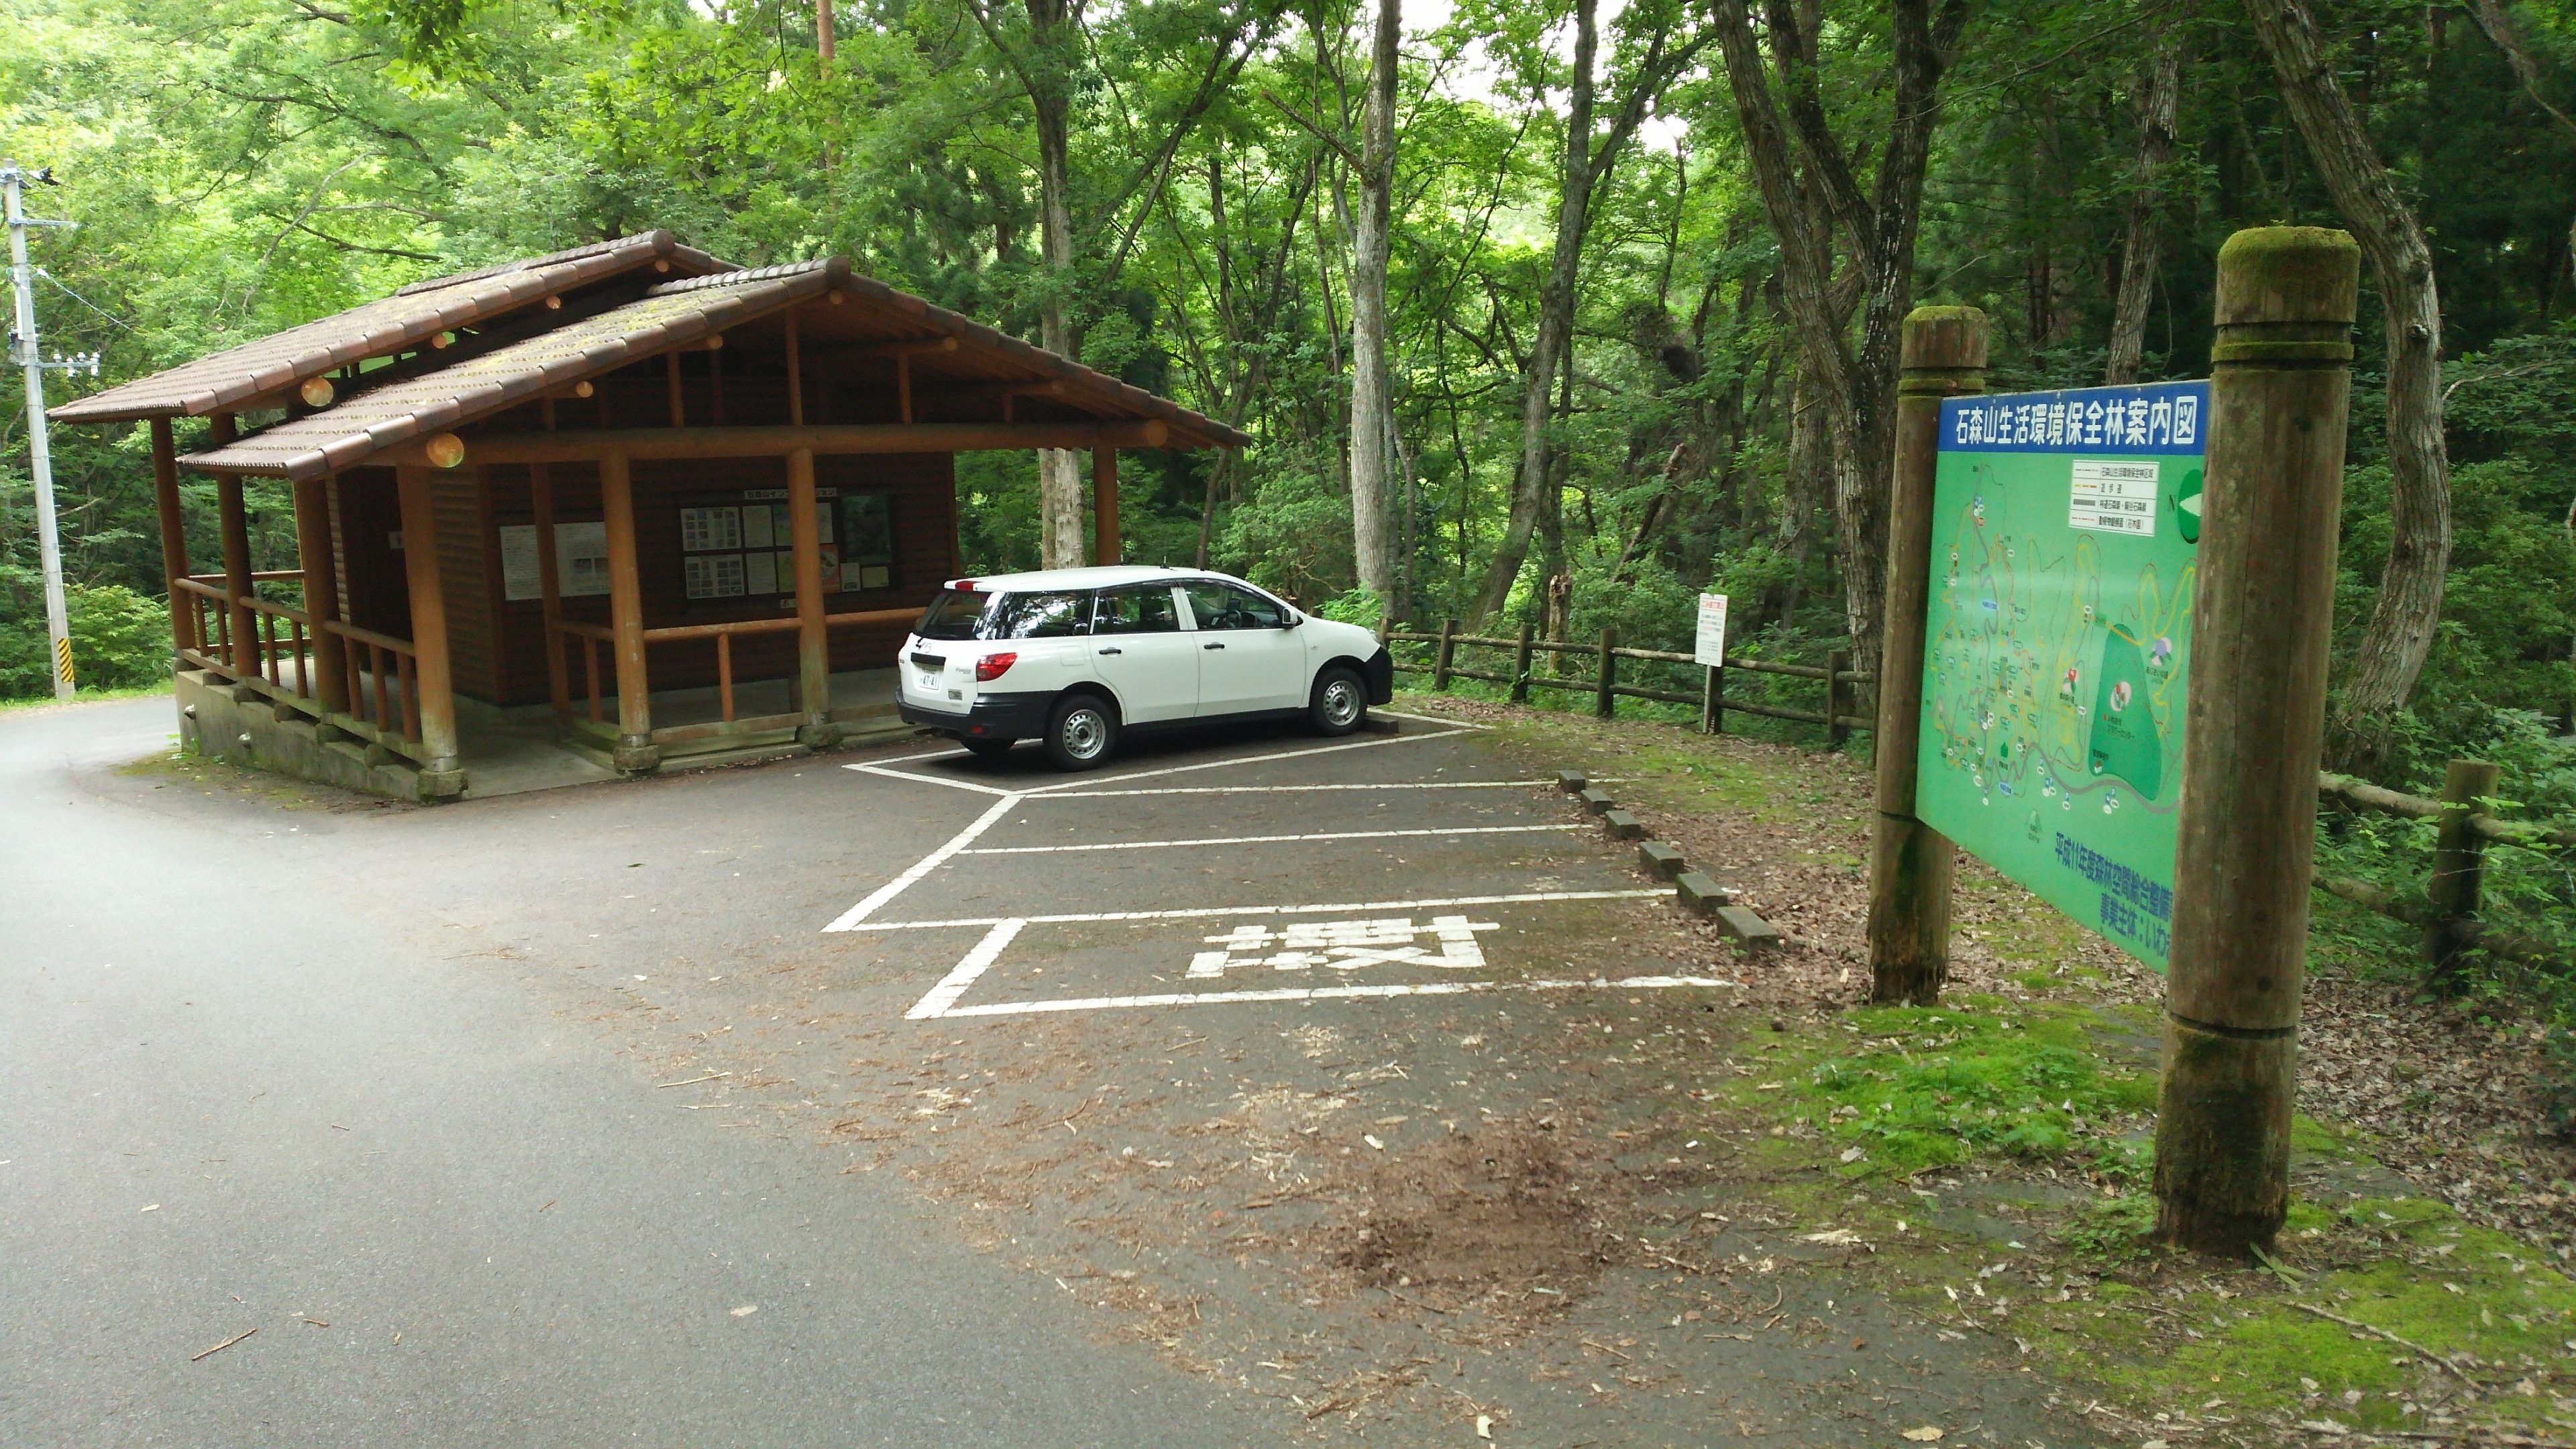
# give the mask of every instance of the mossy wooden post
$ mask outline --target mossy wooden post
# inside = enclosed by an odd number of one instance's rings
[[[1846,649],[1828,652],[1825,667],[1826,671],[1825,714],[1829,749],[1840,750],[1848,740],[1849,728],[1843,722],[1848,715],[1846,682],[1842,676],[1851,670],[1851,654]]]
[[[1525,619],[1519,626],[1510,687],[1510,700],[1515,703],[1526,703],[1529,698],[1535,626]]]
[[[2472,816],[2482,813],[2479,801],[2496,793],[2502,771],[2497,764],[2471,760],[2451,760],[2447,764],[2432,872],[2426,888],[2431,911],[2426,946],[2435,985],[2449,987],[2458,970],[2460,957],[2473,943],[2481,899],[2484,840],[2471,829]]]
[[[820,511],[812,450],[798,449],[787,454],[786,471],[798,636],[798,668],[795,701],[806,718],[796,734],[800,743],[820,750],[838,741],[830,722],[830,666],[820,536]]]
[[[604,543],[608,559],[610,612],[617,693],[618,739],[611,761],[619,771],[631,774],[651,773],[659,767],[659,750],[652,737],[640,577],[638,570],[631,462],[625,455],[612,453],[599,460]]]
[[[1983,393],[1987,352],[1987,317],[1970,307],[1923,307],[1907,316],[1902,334],[1881,668],[1876,695],[1876,803],[1867,930],[1873,1002],[1936,1003],[1946,979],[1954,855],[1952,843],[1916,817],[1917,771],[1931,565],[1930,553],[1940,405],[1945,397]]]
[[[307,647],[316,703],[326,715],[351,713],[351,690],[346,668],[347,653],[326,626],[340,617],[337,571],[333,543],[329,481],[323,477],[294,482],[292,490],[303,598],[309,634]]]
[[[466,786],[460,758],[447,619],[434,499],[435,472],[427,467],[396,467],[397,503],[403,534],[414,666],[412,681],[422,757],[418,783],[424,799],[453,797]]]
[[[2270,1244],[2284,1221],[2333,595],[2360,252],[2343,231],[2278,226],[2237,232],[2219,252],[2203,525],[2199,542],[2154,1177],[2160,1238],[2187,1249],[2236,1256]]]
[[[1616,660],[1616,631],[1612,628],[1603,628],[1599,641],[1599,668],[1596,685],[1595,712],[1597,717],[1606,720],[1613,718],[1615,706]]]
[[[1446,691],[1449,687],[1454,655],[1457,620],[1450,618],[1442,621],[1434,662],[1433,685],[1436,691]]]
[[[256,593],[242,476],[224,473],[217,478],[219,535],[226,583],[227,604],[225,616],[229,663],[238,682],[262,675],[263,668],[255,614],[244,602]],[[219,413],[211,416],[210,445],[219,449],[236,440],[238,428],[233,414]]]
[[[203,649],[197,633],[199,613],[194,596],[179,589],[176,581],[188,577],[190,572],[172,426],[168,418],[154,418],[149,425],[162,556],[174,644],[174,655],[179,667],[187,667],[184,657],[188,651]]]
[[[1724,665],[1706,667],[1703,689],[1701,719],[1701,732],[1713,736],[1721,733],[1724,708]]]

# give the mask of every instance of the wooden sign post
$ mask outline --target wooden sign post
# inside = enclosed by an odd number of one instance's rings
[[[2219,252],[2209,439],[2172,912],[2168,997],[2154,1171],[2159,1237],[2180,1247],[2235,1255],[2270,1244],[2285,1219],[2296,1063],[2347,417],[2359,252],[2343,231],[2277,226],[2237,232]]]
[[[1941,404],[1944,397],[1984,392],[1988,318],[1970,307],[1917,307],[1904,322],[1892,491],[1884,640],[1877,700],[1876,797],[1867,928],[1875,1002],[1936,1003],[1946,975],[1953,865],[1953,843],[1915,816],[1931,564],[1930,552]],[[1829,680],[1827,714],[1832,715],[1840,692]]]

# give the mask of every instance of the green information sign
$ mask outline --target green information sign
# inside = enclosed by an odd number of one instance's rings
[[[1934,513],[1917,815],[1948,838],[2159,970],[2168,955],[2184,710],[2208,412],[2206,382],[1951,399],[1942,405]]]

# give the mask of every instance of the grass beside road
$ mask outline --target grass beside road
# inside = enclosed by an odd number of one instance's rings
[[[1935,1335],[1982,1338],[2099,1402],[2091,1420],[2125,1443],[2576,1443],[2576,1295],[2558,1250],[2474,1222],[2380,1160],[2391,1144],[2329,1116],[2298,1118],[2291,1217],[2274,1254],[2243,1264],[2177,1254],[2153,1243],[2152,1135],[2159,1022],[2155,983],[2017,886],[1969,863],[1959,877],[1961,978],[1937,1007],[1869,1007],[1858,932],[1868,780],[1849,760],[1650,725],[1412,696],[1400,708],[1471,714],[1532,767],[1626,777],[1612,792],[1665,833],[1734,841],[1768,830],[1804,861],[1794,878],[1767,877],[1756,908],[1801,921],[1786,949],[1736,964],[1771,993],[1713,1067],[1717,1084],[1662,1108],[1651,1131],[1679,1143],[1725,1132],[1747,1143],[1731,1184],[1842,1257],[1812,1270],[1848,1273],[1917,1314]],[[2353,970],[2348,939],[2319,969]]]
[[[79,688],[71,701],[58,701],[49,694],[14,698],[0,698],[0,715],[70,707],[94,703],[128,700],[170,695],[171,685],[165,680],[152,685],[102,689]]]

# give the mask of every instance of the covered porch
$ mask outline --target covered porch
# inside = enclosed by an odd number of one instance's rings
[[[1095,558],[1118,558],[1117,450],[1240,445],[1239,433],[852,273],[836,259],[745,272],[653,234],[411,288],[385,301],[55,409],[62,421],[149,421],[184,735],[205,752],[371,791],[429,800],[498,794],[823,747],[863,734],[898,732],[891,667],[896,646],[921,607],[958,568],[953,455],[976,449],[1056,448],[1092,454]],[[291,495],[296,568],[254,569],[244,479],[280,477]],[[178,484],[183,466],[214,478],[221,571],[192,570]],[[206,445],[181,455],[173,420],[206,416]]]

